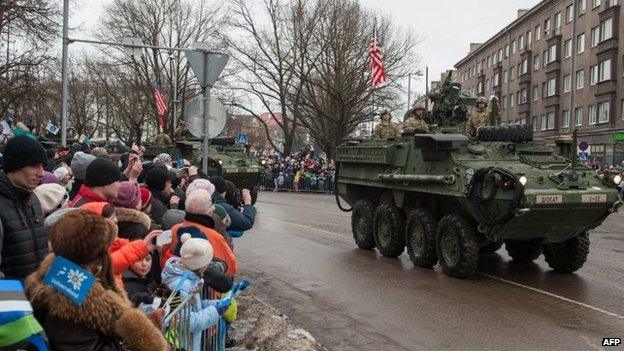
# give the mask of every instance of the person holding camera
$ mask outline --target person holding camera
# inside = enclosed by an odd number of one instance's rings
[[[241,211],[237,211],[233,206],[228,203],[225,199],[227,188],[226,181],[220,176],[211,176],[210,181],[215,187],[215,191],[212,197],[213,203],[216,205],[220,205],[224,208],[231,219],[231,223],[227,230],[238,231],[245,231],[251,229],[254,223],[256,211],[254,207],[251,204],[251,195],[249,189],[243,189],[241,194],[243,205]]]

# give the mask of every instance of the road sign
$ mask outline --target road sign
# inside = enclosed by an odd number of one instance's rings
[[[204,51],[192,50],[185,51],[187,59],[201,86],[204,87],[208,86],[212,87],[217,80],[229,59],[229,55],[222,53],[216,53]]]
[[[612,135],[612,141],[620,142],[624,142],[624,132],[614,132]]]
[[[246,145],[248,141],[247,134],[242,132],[239,132],[236,137],[236,140],[237,144],[242,145]]]
[[[189,132],[194,136],[198,138],[203,138],[204,123],[203,125],[205,100],[203,96],[198,95],[185,104],[184,111],[184,119],[187,125]],[[208,118],[209,118],[208,129],[208,137],[213,138],[219,135],[224,129],[226,121],[226,113],[225,108],[221,102],[217,98],[212,96],[210,100]]]
[[[585,152],[581,152],[577,155],[579,155],[579,161],[583,163],[586,163],[589,159],[589,153]]]
[[[578,146],[581,151],[586,151],[588,149],[589,145],[586,141],[583,141],[579,143],[579,146]]]
[[[124,47],[124,52],[128,55],[132,56],[136,59],[140,59],[142,57],[143,53],[143,48],[141,47],[136,47],[144,45],[142,40],[141,38],[131,37],[124,37],[122,43],[123,41]]]

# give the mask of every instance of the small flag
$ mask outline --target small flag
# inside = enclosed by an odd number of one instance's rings
[[[164,95],[160,86],[157,82],[154,85],[155,92],[154,90],[155,103],[158,116],[159,131],[162,133],[164,131],[165,123],[164,115],[168,112],[168,108],[164,98]]]
[[[370,42],[368,50],[368,55],[371,60],[372,78],[372,84],[374,88],[378,86],[386,81],[386,76],[383,61],[383,56],[380,45],[378,39],[377,22],[375,19],[373,30],[373,35]]]
[[[46,127],[46,130],[50,132],[51,134],[56,135],[57,135],[60,129],[59,127],[54,124],[50,122],[49,122]]]

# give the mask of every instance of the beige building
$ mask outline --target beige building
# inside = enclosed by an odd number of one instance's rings
[[[624,33],[619,25],[622,17],[618,0],[544,0],[530,10],[518,10],[518,18],[483,44],[471,44],[469,54],[456,64],[458,79],[464,88],[476,94],[488,96],[496,94],[501,102],[501,113],[503,122],[532,124],[536,138],[543,138],[552,146],[558,138],[569,136],[577,128],[580,142],[584,141],[590,145],[588,151],[596,163],[619,164],[624,160],[624,144],[612,141],[613,133],[624,130],[624,94],[621,90],[624,71],[623,51],[619,50],[620,44],[624,44]]]

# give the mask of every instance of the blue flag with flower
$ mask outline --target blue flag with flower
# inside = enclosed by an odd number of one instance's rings
[[[70,300],[79,305],[83,302],[95,281],[95,278],[92,273],[79,266],[63,257],[58,256],[53,263],[50,269],[44,278],[43,282],[48,285],[67,296]]]

